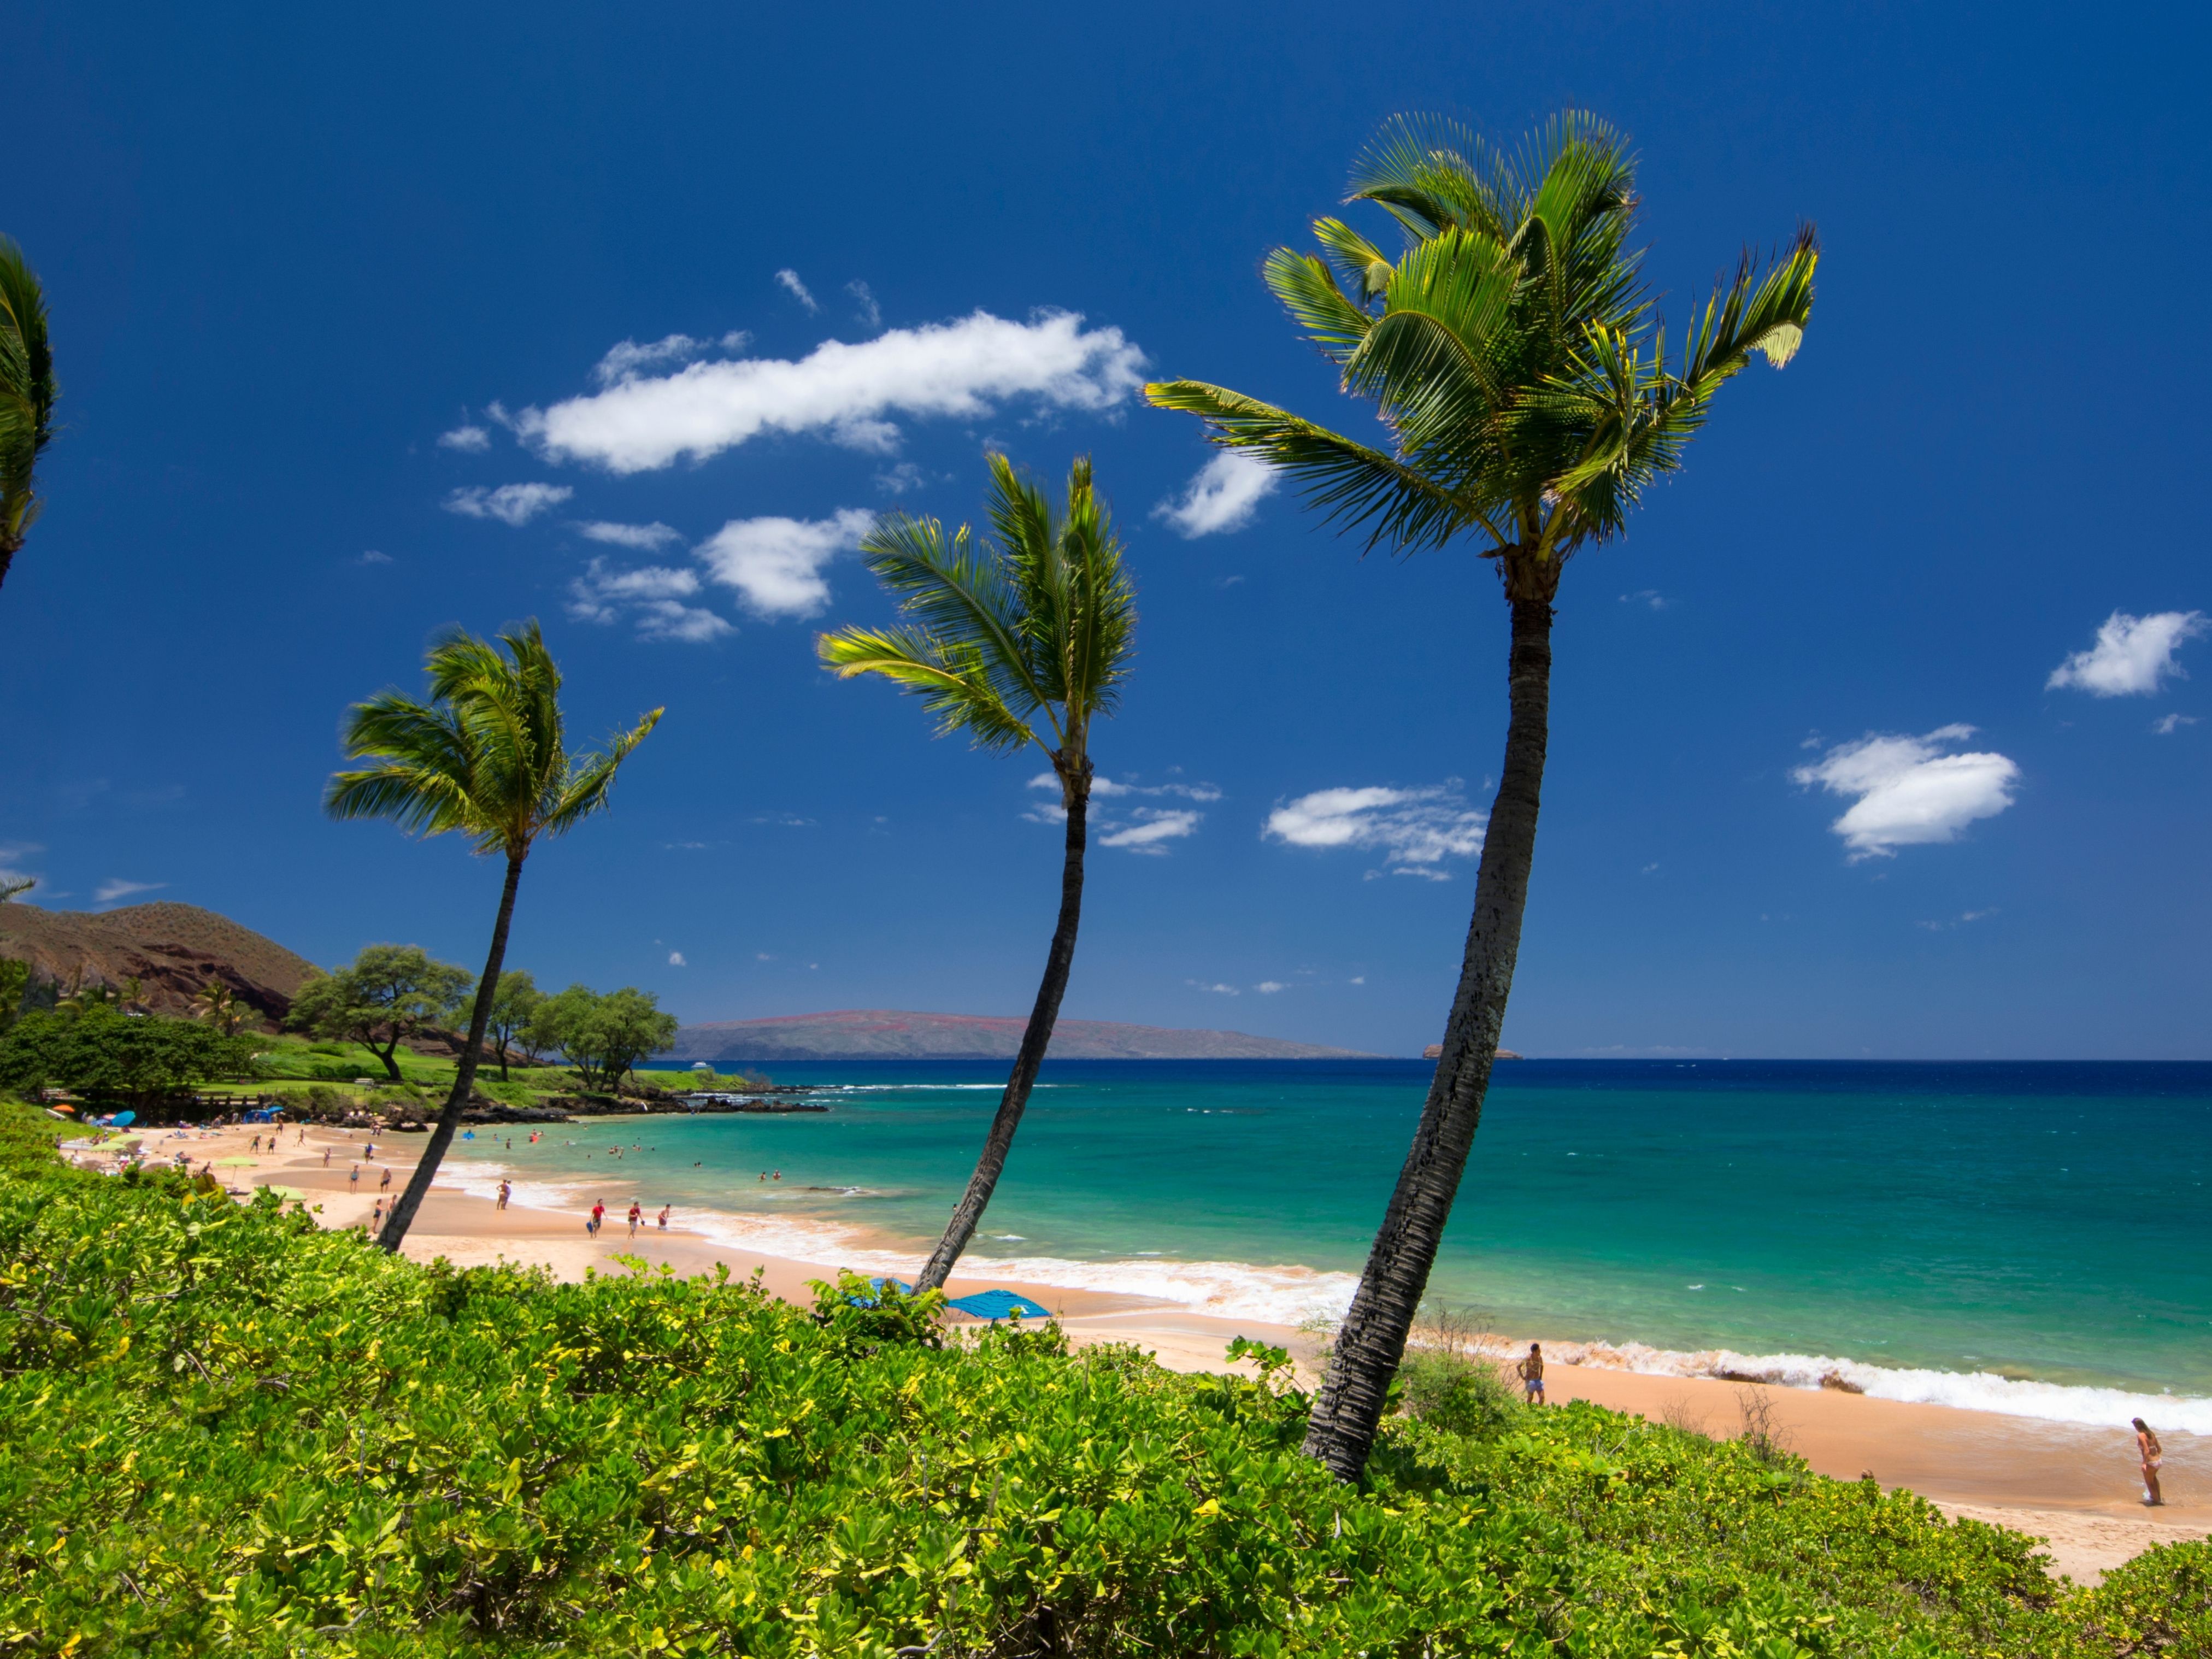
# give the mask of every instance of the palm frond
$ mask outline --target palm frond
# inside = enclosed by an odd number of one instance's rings
[[[965,526],[947,543],[940,522],[891,514],[880,520],[860,544],[870,570],[900,601],[902,611],[927,635],[946,647],[970,650],[987,675],[994,697],[1024,717],[1048,700],[1045,688],[1039,684],[1024,632],[1022,600],[1006,562],[982,556]]]
[[[1310,501],[1328,518],[1369,527],[1369,547],[1390,540],[1408,550],[1440,544],[1463,530],[1480,525],[1499,541],[1505,540],[1487,520],[1483,504],[1462,495],[1438,480],[1379,450],[1354,441],[1275,407],[1220,387],[1187,380],[1148,384],[1144,395],[1156,407],[1198,414],[1212,427],[1217,444],[1259,454],[1299,481]]]
[[[975,647],[940,641],[919,629],[872,629],[855,626],[823,634],[817,638],[817,655],[841,679],[874,673],[921,697],[927,710],[938,717],[939,736],[967,732],[976,747],[987,749],[1012,748],[1031,743],[1049,750],[1020,714],[1010,707],[983,669]]]

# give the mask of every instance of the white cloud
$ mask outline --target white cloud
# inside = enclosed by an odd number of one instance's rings
[[[1079,314],[1042,311],[1024,324],[979,312],[952,322],[890,331],[861,343],[827,341],[802,360],[749,359],[695,363],[665,376],[636,379],[515,416],[517,429],[549,459],[596,463],[620,474],[665,467],[681,457],[702,460],[764,433],[823,432],[849,446],[881,453],[896,444],[898,431],[886,416],[982,417],[1000,398],[1030,397],[1049,407],[1103,410],[1122,401],[1140,384],[1143,353],[1113,326],[1085,331]]]
[[[1273,994],[1288,988],[1286,983],[1270,980],[1262,981],[1252,988],[1257,992],[1263,994]]]
[[[909,490],[923,487],[927,482],[926,474],[915,462],[905,461],[875,474],[874,481],[878,487],[893,495],[903,495]]]
[[[856,280],[846,284],[846,292],[855,299],[859,315],[865,323],[872,328],[880,326],[882,319],[880,307],[866,282]]]
[[[1382,848],[1387,862],[1404,866],[1397,872],[1448,879],[1434,866],[1448,857],[1471,857],[1481,849],[1487,815],[1468,807],[1457,779],[1419,789],[1373,787],[1324,789],[1299,797],[1275,808],[1266,822],[1262,835],[1294,846],[1322,848],[1348,847]]]
[[[439,447],[469,453],[484,453],[489,447],[489,434],[485,428],[465,422],[459,426],[441,434],[436,441]]]
[[[1194,835],[1206,815],[1199,811],[1136,805],[1121,808],[1109,805],[1091,820],[1100,846],[1158,856],[1168,853],[1164,842]],[[1223,793],[1213,784],[1172,782],[1147,786],[1117,781],[1102,775],[1093,778],[1091,793],[1094,801],[1110,802],[1119,798],[1171,796],[1203,803],[1220,800]],[[1021,816],[1031,822],[1064,825],[1066,811],[1056,799],[1036,803]],[[1030,778],[1028,787],[1059,795],[1060,783],[1055,775],[1047,770]]]
[[[1969,925],[1998,914],[1997,907],[1990,907],[1984,909],[1966,911],[1956,917],[1936,921],[1922,921],[1916,925],[1930,931],[1949,931],[1961,926]]]
[[[1250,522],[1261,501],[1276,488],[1279,481],[1276,470],[1266,461],[1244,452],[1224,449],[1212,456],[1191,481],[1180,498],[1158,504],[1154,513],[1187,538],[1237,531]]]
[[[2181,726],[2197,724],[2197,717],[2185,715],[2176,712],[2162,716],[2153,723],[2152,729],[2154,733],[2160,735],[2172,735]]]
[[[610,569],[603,560],[593,558],[584,574],[571,583],[568,614],[576,620],[611,624],[625,617],[634,621],[641,640],[704,643],[733,632],[731,623],[710,610],[682,602],[698,594],[702,584],[696,573],[685,568],[647,567],[625,571]]]
[[[141,882],[120,878],[111,878],[99,884],[94,892],[95,902],[108,903],[140,893],[161,890],[168,884]]]
[[[1346,983],[1356,986],[1364,986],[1366,982],[1366,977],[1363,975],[1352,977]]]
[[[2184,677],[2172,655],[2181,642],[2204,633],[2208,622],[2203,612],[2171,611],[2137,617],[2116,611],[2099,629],[2094,647],[2072,654],[2049,677],[2045,689],[2075,688],[2100,697],[2153,694],[2167,677]]]
[[[1188,985],[1203,992],[1233,996],[1241,995],[1239,988],[1225,982],[1203,982],[1194,980],[1185,981]]]
[[[1091,790],[1094,798],[1110,798],[1132,795],[1153,797],[1175,796],[1206,803],[1218,801],[1223,796],[1218,787],[1210,783],[1186,784],[1174,781],[1149,787],[1115,780],[1104,775],[1095,775]],[[1055,773],[1046,771],[1036,775],[1029,781],[1029,788],[1058,793],[1060,785]]]
[[[1620,602],[1644,605],[1653,611],[1662,611],[1668,608],[1668,602],[1658,591],[1646,589],[1630,593],[1624,593],[1620,596]]]
[[[1132,814],[1136,822],[1112,828],[1099,838],[1100,846],[1144,853],[1164,854],[1166,849],[1158,843],[1194,835],[1204,814],[1188,810],[1166,810],[1139,807]]]
[[[798,301],[810,314],[818,313],[821,307],[793,269],[785,267],[775,273],[775,280]]]
[[[1943,753],[1943,746],[1970,738],[1975,728],[1954,723],[1918,737],[1875,733],[1830,749],[1820,762],[1793,769],[1793,781],[1858,799],[1831,827],[1852,850],[1852,861],[1893,854],[1899,846],[1950,842],[1969,823],[2001,813],[2012,804],[2020,769],[2011,759],[1993,752]]]
[[[574,491],[568,487],[538,483],[511,483],[488,489],[478,485],[453,490],[444,504],[447,511],[477,519],[495,519],[517,528],[572,496]]]
[[[842,509],[827,520],[808,521],[775,516],[732,520],[694,550],[714,581],[738,590],[749,609],[764,618],[809,616],[821,611],[830,595],[821,568],[837,553],[853,549],[874,522],[875,514],[862,509]]]
[[[685,957],[680,951],[672,951],[668,959],[670,966],[680,968],[689,966]]]
[[[387,565],[392,562],[391,556],[377,550],[368,550],[361,554],[357,562],[363,566]]]
[[[574,526],[578,532],[591,540],[650,552],[683,540],[682,533],[665,524],[635,525],[605,521],[582,521]]]
[[[750,336],[744,331],[732,331],[715,340],[699,339],[680,333],[672,333],[655,342],[641,344],[626,338],[611,349],[592,371],[593,379],[604,387],[635,380],[641,370],[666,363],[690,361],[718,349],[736,352],[750,343]]]

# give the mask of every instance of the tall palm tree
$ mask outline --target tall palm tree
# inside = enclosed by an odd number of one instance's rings
[[[565,744],[560,673],[533,620],[501,635],[496,645],[457,629],[441,638],[428,653],[428,702],[390,690],[351,708],[343,738],[348,757],[377,763],[364,769],[332,775],[325,808],[337,818],[389,817],[428,836],[456,830],[470,838],[479,855],[504,854],[507,873],[485,968],[476,988],[471,1024],[453,1085],[427,1146],[377,1240],[386,1250],[398,1250],[441,1163],[471,1091],[498,983],[522,867],[538,837],[562,835],[606,804],[618,767],[658,723],[659,708],[611,739],[604,753],[571,756]]]
[[[1797,349],[1811,306],[1818,245],[1808,226],[1762,272],[1751,255],[1692,318],[1678,356],[1671,356],[1629,240],[1636,222],[1635,163],[1622,137],[1592,116],[1564,113],[1510,155],[1443,120],[1401,118],[1389,124],[1357,163],[1348,200],[1377,204],[1397,222],[1404,244],[1395,260],[1346,222],[1324,217],[1313,223],[1320,256],[1279,248],[1265,262],[1264,279],[1292,318],[1340,368],[1342,390],[1376,404],[1389,447],[1365,445],[1262,402],[1212,385],[1181,380],[1147,387],[1152,403],[1201,416],[1214,442],[1258,455],[1291,475],[1330,516],[1367,529],[1369,542],[1409,552],[1468,539],[1497,563],[1510,616],[1506,750],[1481,856],[1463,965],[1425,1106],[1310,1418],[1306,1449],[1348,1480],[1362,1472],[1477,1130],[1510,988],[1532,863],[1547,736],[1553,609],[1564,564],[1579,550],[1619,536],[1645,486],[1678,467],[1718,387],[1759,353],[1780,368]]]
[[[1014,750],[1033,744],[1045,754],[1059,782],[1066,819],[1060,912],[1036,999],[974,1175],[918,1280],[921,1289],[940,1288],[971,1238],[997,1183],[1052,1035],[1072,966],[1079,921],[1093,768],[1088,746],[1093,719],[1113,713],[1132,658],[1135,601],[1108,509],[1096,496],[1089,459],[1073,464],[1064,512],[1002,455],[991,454],[989,516],[998,540],[979,542],[963,524],[948,543],[939,521],[887,514],[861,543],[871,570],[899,600],[908,625],[881,630],[851,627],[819,637],[821,659],[840,678],[878,674],[924,699],[944,735],[964,731],[976,747]]]
[[[52,410],[58,396],[48,333],[47,314],[41,287],[15,242],[0,235],[0,583],[5,577],[41,505],[33,489],[35,463],[52,436]]]

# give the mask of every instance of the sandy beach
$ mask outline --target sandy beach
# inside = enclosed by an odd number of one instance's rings
[[[1547,1373],[1553,1401],[1583,1399],[1726,1438],[1741,1432],[1747,1403],[1763,1400],[1779,1437],[1820,1474],[1911,1488],[1953,1514],[2008,1526],[2045,1540],[2054,1571],[2086,1583],[2151,1546],[2212,1534],[2212,1439],[2179,1432],[2164,1435],[2166,1506],[2153,1511],[2142,1504],[2131,1434],[2124,1425],[2093,1429],[1996,1413],[1869,1398],[1826,1389],[1801,1389],[1553,1363]],[[664,1232],[650,1210],[634,1238],[623,1221],[629,1194],[616,1176],[603,1182],[610,1212],[600,1239],[585,1236],[585,1209],[496,1207],[441,1177],[404,1248],[410,1257],[473,1265],[507,1261],[543,1266],[563,1279],[634,1270],[624,1256],[684,1274],[712,1273],[719,1263],[739,1278],[758,1273],[770,1292],[793,1301],[811,1300],[809,1281],[835,1276],[838,1263],[769,1256],[716,1241],[677,1217]],[[378,1198],[400,1190],[424,1138],[394,1134],[377,1139],[375,1160],[365,1162],[363,1133],[310,1126],[284,1127],[276,1152],[252,1150],[267,1129],[192,1130],[185,1139],[146,1133],[144,1153],[166,1161],[182,1150],[237,1190],[274,1186],[317,1208],[325,1227],[364,1226]],[[957,1296],[1000,1285],[1054,1309],[1073,1343],[1132,1342],[1176,1370],[1228,1369],[1223,1348],[1239,1334],[1278,1343],[1310,1359],[1313,1340],[1285,1327],[1212,1316],[1138,1297],[957,1274],[949,1288]]]

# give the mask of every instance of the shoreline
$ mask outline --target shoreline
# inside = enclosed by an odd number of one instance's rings
[[[2142,1505],[2130,1431],[1939,1403],[1887,1399],[1817,1386],[1788,1386],[1632,1368],[1652,1350],[1550,1340],[1545,1340],[1553,1401],[1583,1400],[1726,1439],[1740,1432],[1747,1401],[1762,1401],[1784,1443],[1820,1474],[1849,1480],[1869,1473],[1886,1487],[1907,1486],[1950,1514],[2003,1524],[2047,1540],[2052,1571],[2087,1583],[2147,1547],[2212,1533],[2212,1436],[2163,1430],[2167,1504],[2155,1512]],[[499,1177],[453,1158],[441,1172],[404,1249],[411,1260],[544,1267],[562,1279],[643,1268],[759,1278],[771,1295],[811,1303],[809,1280],[833,1278],[840,1266],[883,1272],[877,1249],[803,1255],[775,1254],[693,1224],[657,1229],[651,1209],[634,1239],[621,1218],[635,1188],[617,1172],[590,1178],[597,1188],[621,1189],[599,1240],[582,1234],[583,1206],[514,1203],[503,1212],[469,1188]],[[1239,1334],[1288,1347],[1310,1383],[1317,1338],[1285,1322],[1222,1316],[1162,1297],[1026,1280],[982,1261],[948,1285],[953,1296],[999,1286],[1053,1308],[1073,1346],[1131,1341],[1176,1370],[1231,1370],[1223,1349]],[[389,1167],[396,1195],[422,1142],[416,1136],[383,1136],[357,1189],[347,1178],[368,1138],[358,1132],[292,1125],[275,1154],[248,1152],[255,1127],[195,1132],[181,1141],[154,1131],[143,1137],[149,1162],[182,1147],[234,1188],[274,1187],[316,1207],[325,1228],[365,1225],[381,1190],[374,1184]]]

